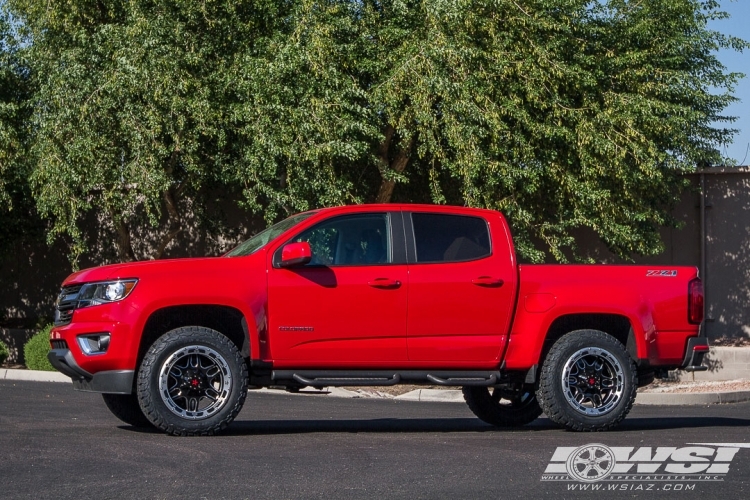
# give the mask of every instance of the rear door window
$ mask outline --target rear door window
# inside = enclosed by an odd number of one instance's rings
[[[486,221],[479,217],[425,213],[411,213],[416,249],[416,263],[440,263],[470,261],[480,259],[491,255],[489,229]]]

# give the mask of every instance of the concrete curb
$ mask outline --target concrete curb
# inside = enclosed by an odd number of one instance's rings
[[[251,389],[250,392],[257,393],[275,394],[299,396],[308,396],[312,397],[319,396],[325,396],[341,398],[347,398],[351,399],[358,398],[363,398],[360,394],[336,387],[328,387],[320,390],[314,389],[304,389],[294,392],[286,391],[282,389],[271,389],[267,388],[255,389]]]
[[[732,392],[684,393],[639,392],[635,400],[635,405],[702,405],[736,403],[750,400],[750,391],[736,391]],[[391,399],[402,401],[464,403],[463,393],[459,390],[441,389],[416,389]],[[14,369],[0,369],[0,380],[10,380],[44,382],[71,382],[70,378],[58,372]],[[310,396],[322,396],[355,399],[372,399],[359,393],[341,388],[332,387],[321,390],[311,389],[304,389],[294,393],[286,392],[275,389],[260,389],[253,392]]]
[[[636,398],[635,404],[648,405],[703,405],[733,403],[746,401],[750,401],[750,391],[736,391],[732,392],[718,392],[696,393],[659,393],[653,392],[639,393]]]
[[[417,389],[395,397],[396,400],[427,402],[448,402],[465,403],[462,391],[458,390],[424,389]]]
[[[71,382],[71,378],[59,372],[14,369],[0,369],[0,380],[15,380],[24,381],[47,382]]]

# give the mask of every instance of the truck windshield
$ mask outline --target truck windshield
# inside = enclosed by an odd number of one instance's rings
[[[239,245],[224,255],[227,257],[233,257],[246,256],[255,252],[267,244],[281,234],[297,224],[311,216],[317,212],[304,212],[306,213],[296,214],[265,229]]]

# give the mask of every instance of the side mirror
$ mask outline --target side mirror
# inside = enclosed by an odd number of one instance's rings
[[[312,258],[312,253],[311,248],[308,242],[297,242],[293,243],[289,243],[282,248],[280,267],[291,267],[300,265],[304,265],[310,262]]]

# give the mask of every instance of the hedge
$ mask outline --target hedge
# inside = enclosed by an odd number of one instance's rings
[[[47,355],[50,350],[50,345],[49,336],[52,325],[50,324],[34,335],[24,346],[24,355],[26,367],[32,370],[55,371],[55,370],[48,360]]]
[[[0,365],[4,363],[7,359],[9,355],[9,350],[7,346],[4,342],[0,341]]]

